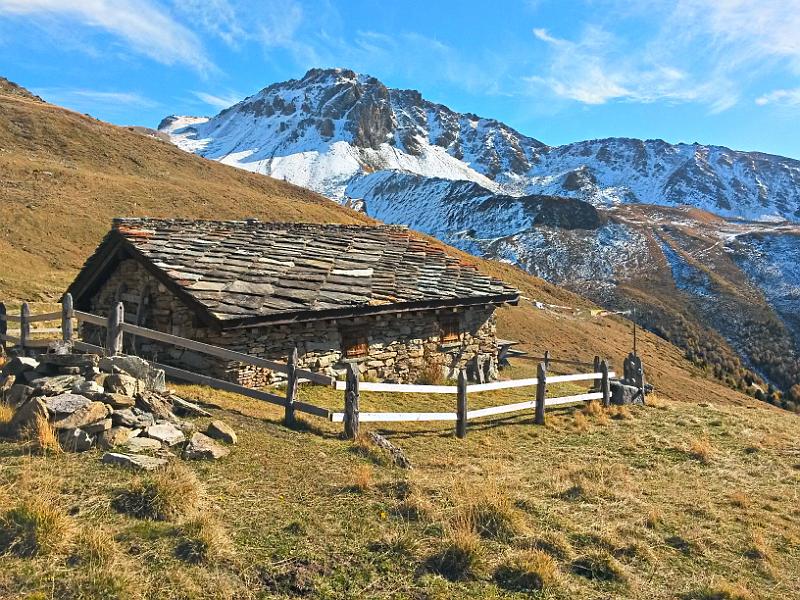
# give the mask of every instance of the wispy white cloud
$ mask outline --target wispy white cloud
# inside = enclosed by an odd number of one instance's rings
[[[575,39],[563,39],[542,28],[533,29],[534,37],[547,46],[548,54],[542,71],[527,78],[528,82],[548,89],[557,96],[588,104],[600,104],[615,100],[637,102],[669,101],[703,103],[714,113],[733,107],[744,97],[753,81],[768,71],[787,69],[793,73],[800,73],[800,12],[787,9],[785,0],[648,0],[633,4],[619,0],[602,0],[593,7],[603,9],[592,13],[596,19],[606,25],[588,24]],[[601,14],[614,14],[615,21],[603,21]]]
[[[199,91],[193,91],[194,96],[206,104],[207,104],[216,108],[223,109],[227,108],[239,102],[242,98],[241,94],[229,93],[222,96]]]
[[[558,38],[542,28],[533,29],[534,36],[549,46],[549,59],[545,74],[528,76],[525,81],[548,88],[558,96],[587,104],[602,104],[612,100],[620,100],[640,102],[653,102],[659,100],[688,101],[706,97],[709,91],[707,86],[695,84],[684,71],[675,67],[631,56],[622,41],[615,35],[597,26],[589,26],[584,29],[577,41]]]
[[[756,98],[755,103],[761,106],[765,106],[770,104],[791,106],[794,107],[800,107],[800,88],[796,88],[792,89],[780,89],[772,91]]]
[[[37,88],[32,91],[46,100],[53,103],[66,106],[78,110],[91,112],[102,109],[107,110],[123,107],[152,108],[158,106],[158,102],[144,96],[137,92],[127,91],[118,91],[96,90],[80,88]]]
[[[184,64],[202,72],[213,70],[213,64],[207,57],[199,38],[189,29],[175,20],[165,11],[148,0],[0,0],[0,13],[9,16],[41,18],[44,27],[49,19],[60,19],[74,21],[89,27],[104,31],[120,38],[134,51],[164,64]]]

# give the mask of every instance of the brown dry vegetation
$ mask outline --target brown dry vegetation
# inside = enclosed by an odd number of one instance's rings
[[[60,294],[109,228],[113,217],[138,216],[237,219],[252,217],[265,220],[355,222],[365,222],[369,219],[303,188],[264,176],[248,173],[188,154],[171,144],[46,103],[0,88],[0,204],[3,217],[0,221],[0,255],[4,258],[0,275],[0,295],[6,298],[51,299]]]
[[[210,405],[215,418],[226,418],[241,434],[232,455],[216,463],[191,463],[177,479],[196,483],[169,485],[170,494],[186,499],[192,514],[159,509],[166,521],[114,510],[120,490],[146,490],[143,481],[176,479],[174,470],[169,476],[141,476],[100,464],[100,452],[38,456],[22,443],[0,442],[0,513],[46,489],[54,491],[72,532],[69,545],[39,556],[7,555],[0,579],[0,598],[50,590],[52,575],[63,578],[63,590],[54,596],[116,585],[123,590],[132,577],[148,598],[373,597],[396,598],[421,597],[523,598],[541,585],[546,598],[713,598],[715,593],[748,594],[755,598],[795,598],[800,592],[800,528],[793,499],[800,477],[795,449],[797,417],[754,402],[747,407],[713,401],[704,406],[663,397],[658,407],[634,408],[628,420],[602,420],[603,411],[588,410],[589,430],[580,432],[572,426],[576,407],[548,411],[548,427],[535,427],[530,414],[471,422],[465,440],[455,439],[451,426],[436,424],[392,424],[379,430],[407,453],[415,468],[408,472],[360,451],[339,437],[341,426],[309,417],[308,426],[294,430],[281,426],[282,409],[225,393],[188,385],[177,391]],[[302,400],[338,409],[342,395],[323,388],[300,386]],[[469,400],[474,407],[518,401],[525,391],[478,393]],[[409,395],[405,405],[445,411],[453,401],[446,396]],[[364,392],[362,410],[384,410],[395,406],[396,395]],[[687,451],[696,439],[714,446],[714,459],[705,465]],[[99,579],[102,563],[120,564],[120,580]],[[747,451],[754,439],[768,439],[757,453]],[[99,528],[106,532],[94,540],[81,533]],[[572,392],[554,386],[553,395]]]

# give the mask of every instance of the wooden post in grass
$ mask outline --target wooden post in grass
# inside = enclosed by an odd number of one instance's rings
[[[6,354],[6,342],[5,337],[7,333],[8,328],[6,319],[7,311],[4,303],[0,302],[0,349],[2,349],[2,354]]]
[[[112,307],[109,313],[107,320],[106,353],[107,356],[114,356],[122,352],[123,342],[123,333],[121,326],[124,321],[124,306],[122,302],[118,302],[116,306]]]
[[[601,360],[599,356],[595,355],[593,361],[593,373],[597,373],[601,372]],[[601,380],[595,378],[593,385],[593,391],[597,392],[602,390]]]
[[[602,401],[603,406],[607,409],[610,405],[610,391],[609,370],[607,360],[602,360],[600,364],[600,371],[602,374],[602,378],[600,381],[600,385],[603,396]]]
[[[536,393],[535,416],[535,424],[540,425],[544,425],[545,421],[545,408],[546,386],[546,374],[547,370],[545,362],[540,362],[537,368],[537,386]]]
[[[359,433],[359,402],[360,398],[359,391],[359,378],[356,365],[350,362],[347,366],[346,378],[344,427],[345,437],[349,439],[355,439]]]
[[[292,427],[296,424],[295,417],[295,409],[294,404],[296,400],[298,388],[297,375],[298,352],[295,346],[291,352],[287,366],[287,384],[284,423],[287,426]]]
[[[73,300],[70,293],[66,293],[62,300],[62,315],[61,320],[62,340],[66,342],[72,341],[73,335],[72,316],[73,318]]]
[[[547,349],[544,353],[544,360],[545,370],[549,369],[550,357],[550,353]]]
[[[20,314],[20,340],[19,342],[20,352],[22,356],[26,356],[26,347],[30,339],[30,309],[28,303],[24,302],[21,307]]]
[[[456,434],[458,438],[463,438],[466,436],[467,422],[467,378],[465,369],[461,369],[458,376],[457,389],[457,419]]]

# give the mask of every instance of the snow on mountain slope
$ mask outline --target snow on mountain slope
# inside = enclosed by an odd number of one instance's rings
[[[554,194],[580,198],[599,205],[632,202],[660,205],[691,205],[723,216],[759,220],[779,219],[800,220],[800,161],[759,153],[734,151],[723,147],[680,144],[672,145],[659,140],[641,140],[619,138],[579,142],[551,149],[540,155],[540,160],[528,173],[527,193]]]
[[[354,176],[381,170],[397,170],[426,176],[477,182],[494,192],[502,189],[497,179],[509,182],[522,175],[530,166],[535,150],[543,145],[512,130],[499,122],[456,113],[444,107],[423,100],[417,91],[390,90],[376,79],[345,70],[314,70],[308,71],[303,79],[273,85],[206,120],[169,117],[162,122],[162,127],[181,148],[215,160],[312,188],[336,199],[343,200],[345,187]]]
[[[720,215],[755,220],[800,220],[800,161],[756,152],[740,152],[717,146],[670,144],[663,141],[620,138],[584,141],[552,148],[497,121],[457,112],[426,100],[417,91],[390,89],[373,77],[341,69],[311,69],[302,79],[273,84],[212,118],[167,117],[160,127],[182,149],[247,170],[282,178],[344,202],[348,185],[355,179],[380,171],[398,171],[438,179],[475,182],[491,192],[519,196],[531,194],[561,195],[585,200],[601,207],[625,203],[645,203],[668,206],[691,205]]]

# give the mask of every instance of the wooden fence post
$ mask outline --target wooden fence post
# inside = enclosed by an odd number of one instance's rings
[[[544,360],[545,370],[549,369],[550,358],[550,354],[549,350],[545,350],[544,355]]]
[[[287,426],[292,427],[296,425],[294,404],[296,400],[298,387],[296,374],[298,359],[298,352],[295,346],[291,352],[287,366],[287,384],[284,423]]]
[[[467,422],[467,378],[465,369],[461,369],[458,376],[457,390],[457,419],[456,434],[458,438],[463,438],[466,436]]]
[[[121,326],[124,321],[124,306],[122,302],[118,302],[116,306],[111,308],[107,321],[106,356],[113,356],[122,352],[123,342],[123,333]]]
[[[547,373],[546,363],[543,362],[538,364],[537,373],[537,385],[535,411],[535,424],[540,425],[544,425],[545,421],[545,408],[546,386],[546,371]]]
[[[22,305],[20,312],[20,341],[19,343],[21,355],[26,357],[27,353],[26,348],[27,344],[30,339],[30,309],[28,303],[24,302]]]
[[[357,368],[353,363],[349,363],[347,367],[345,398],[345,406],[344,427],[345,437],[349,439],[355,439],[359,433],[359,378]]]
[[[602,401],[604,407],[607,408],[610,406],[610,385],[608,364],[606,360],[602,360],[600,364],[600,371],[602,374],[602,378],[600,381],[600,385],[603,396]]]
[[[601,360],[599,356],[595,355],[593,361],[593,373],[597,373],[601,372]],[[595,379],[593,385],[593,391],[597,392],[602,390],[601,380]]]
[[[72,341],[73,335],[72,316],[73,318],[73,300],[70,293],[66,293],[63,298],[62,303],[62,320],[61,324],[62,336],[63,341],[68,342]]]
[[[0,349],[2,349],[2,354],[6,354],[6,341],[4,336],[6,336],[8,328],[6,319],[7,311],[4,303],[0,302]]]

